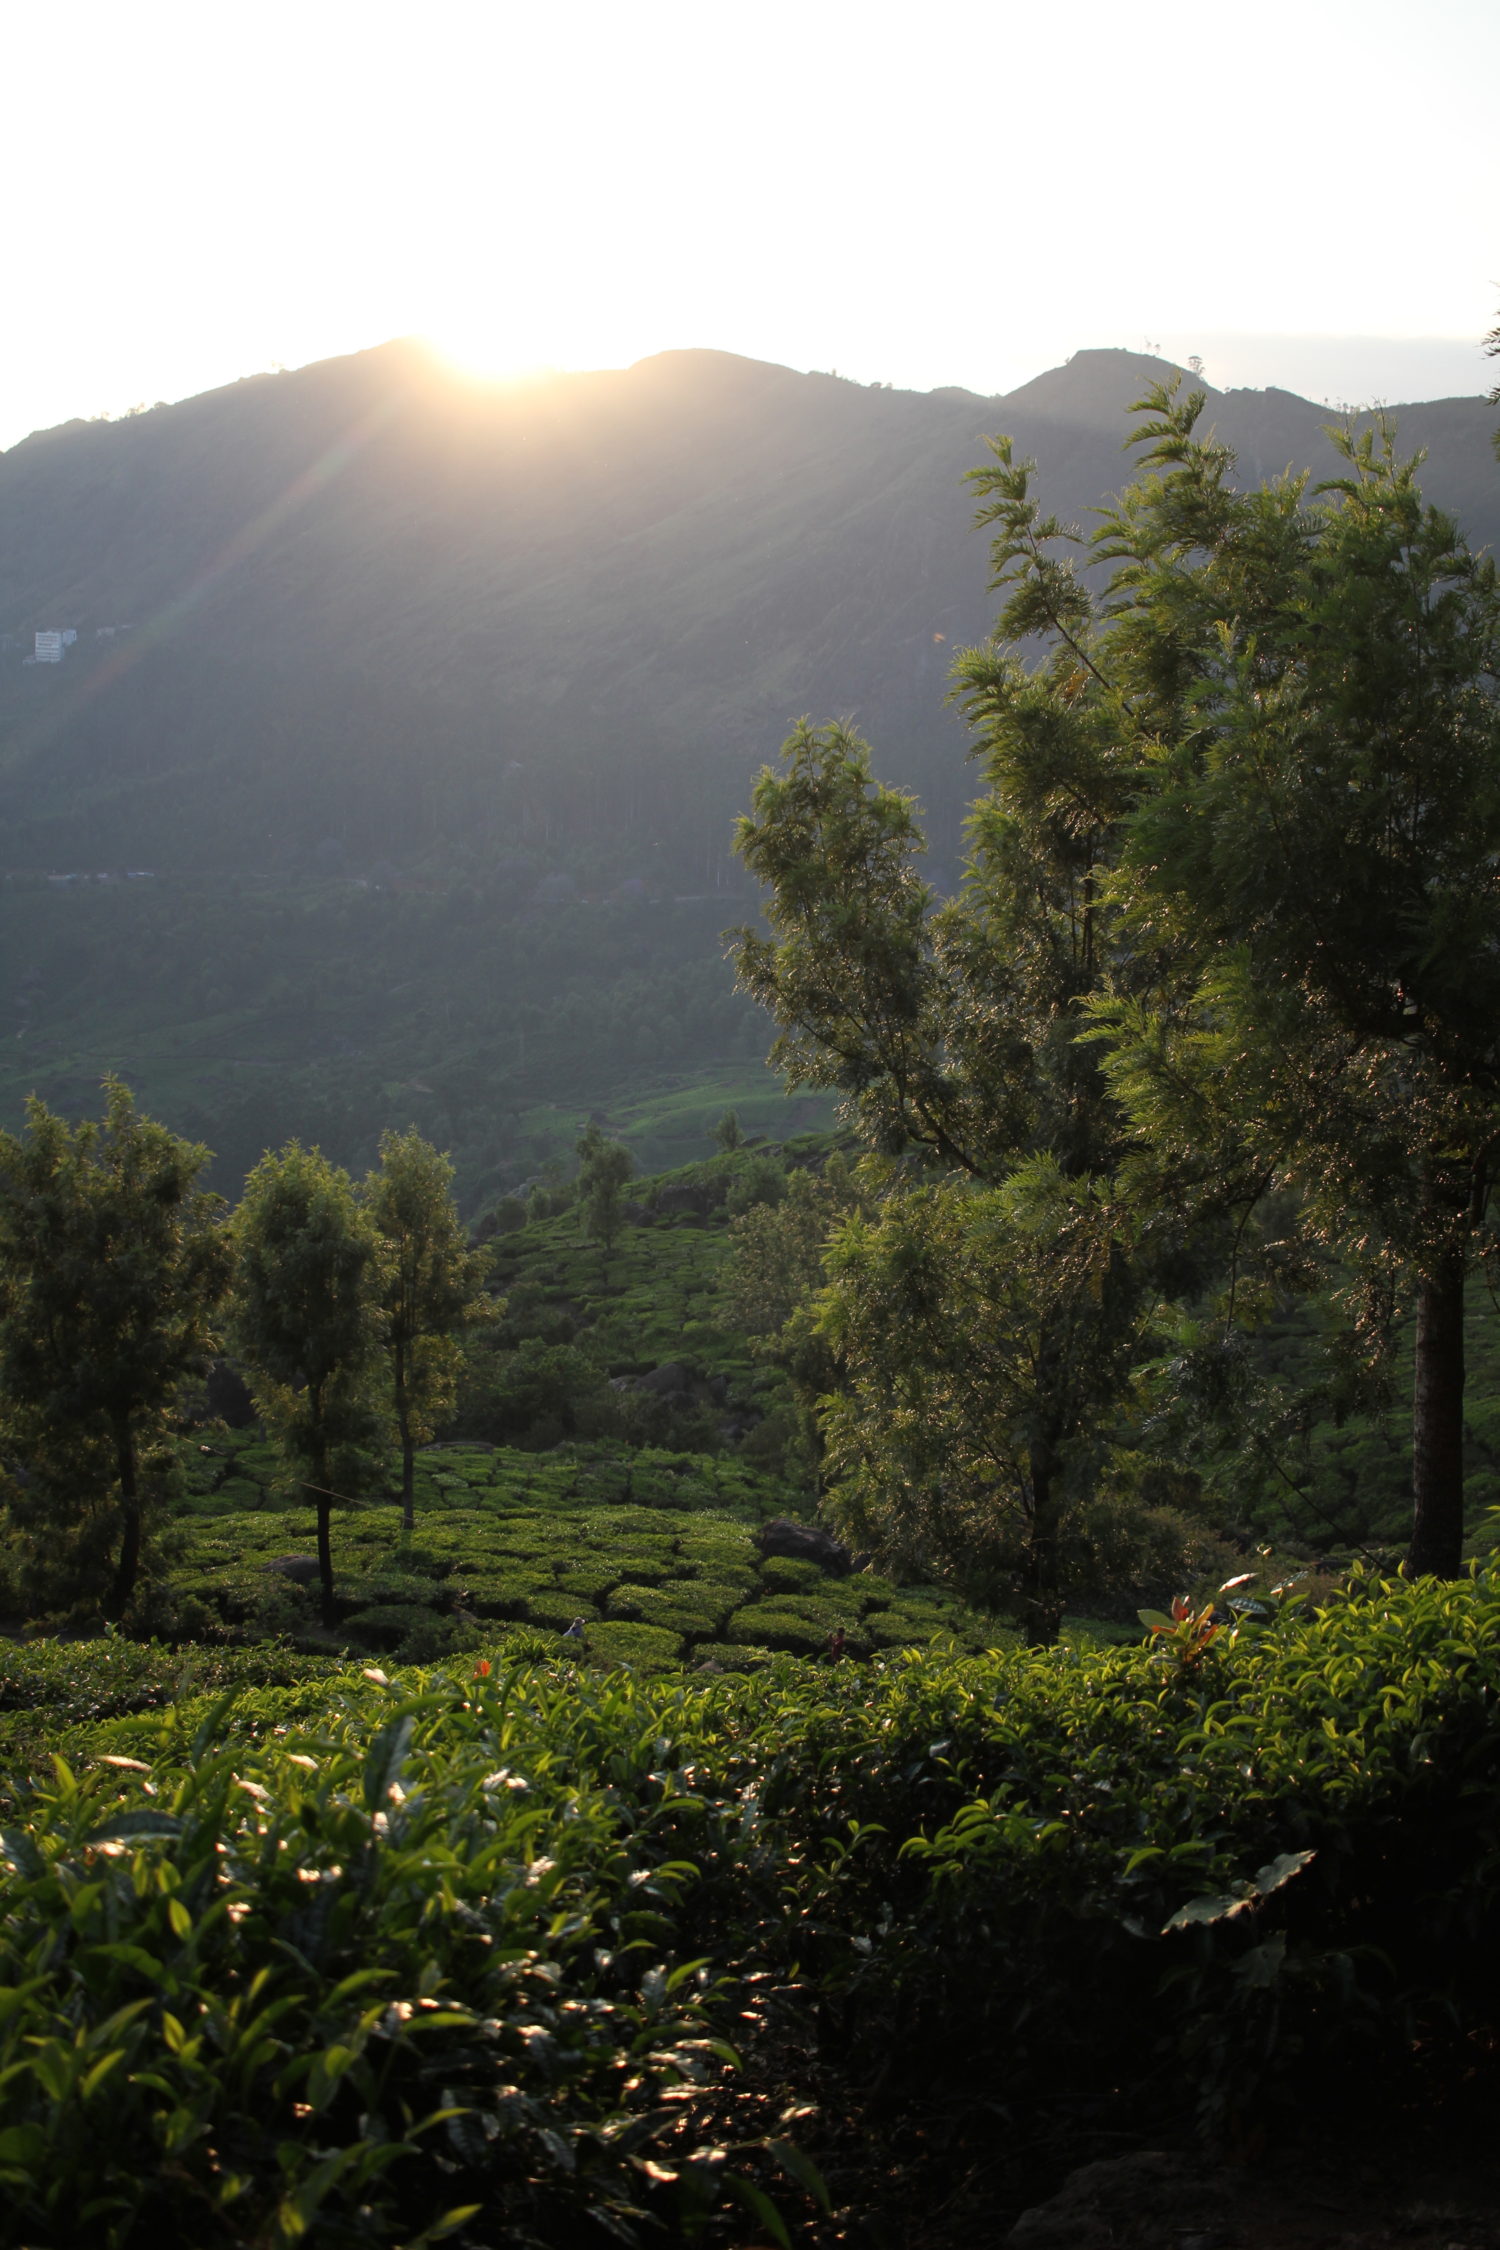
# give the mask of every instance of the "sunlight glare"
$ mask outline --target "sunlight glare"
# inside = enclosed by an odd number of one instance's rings
[[[444,321],[428,329],[423,340],[435,355],[458,372],[480,382],[511,385],[541,380],[558,371],[558,360],[526,347],[509,325],[495,321],[470,323],[461,317],[453,322]]]

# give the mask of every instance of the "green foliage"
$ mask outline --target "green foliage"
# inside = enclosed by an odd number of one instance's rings
[[[885,2100],[941,2107],[956,2127],[1012,2106],[1070,2147],[1082,2101],[1110,2132],[1192,2101],[1211,2140],[1256,2134],[1292,2112],[1332,2134],[1377,2090],[1401,2103],[1474,2079],[1499,2018],[1500,1588],[1365,1581],[1321,1612],[1294,1601],[1256,1628],[1169,1631],[1131,1650],[905,1654],[830,1665],[705,1643],[706,1677],[651,1677],[674,1637],[640,1620],[594,1627],[631,1672],[515,1660],[501,1643],[440,1673],[246,1679],[230,1704],[215,1676],[169,1685],[165,1652],[136,1652],[91,1712],[84,1683],[98,1648],[13,1650],[0,1673],[10,1703],[63,1691],[78,1725],[6,1819],[0,1880],[4,2169],[17,2242],[180,2240],[278,2244],[309,2224],[327,2241],[413,2240],[459,2206],[502,2207],[519,2241],[561,2242],[588,2212],[630,2235],[650,2217],[684,2243],[725,2184],[734,2077],[724,2037],[756,1991],[789,1989],[795,2017],[754,2002],[763,2052],[792,2037],[827,2083],[855,2087],[883,2062]],[[715,2086],[717,2158],[671,2089]],[[729,2161],[766,2183],[766,2143]]]
[[[1141,782],[1116,885],[1123,941],[1162,964],[1149,990],[1116,991],[1097,1004],[1111,1079],[1141,1142],[1135,1192],[1145,1200],[1237,1199],[1249,1205],[1272,1183],[1298,1191],[1300,1225],[1378,1290],[1404,1282],[1418,1299],[1412,1568],[1457,1572],[1462,1547],[1462,1330],[1465,1269],[1486,1244],[1500,1078],[1492,1025],[1500,998],[1494,867],[1500,844],[1500,588],[1491,559],[1473,556],[1452,519],[1422,503],[1414,462],[1401,462],[1389,427],[1334,434],[1341,470],[1308,505],[1302,477],[1240,493],[1226,448],[1195,435],[1204,398],[1157,388],[1141,402],[1146,473],[1104,522],[1098,544],[1116,567],[1094,654],[1134,741]]]
[[[380,1505],[344,1515],[334,1584],[333,1629],[344,1644],[422,1662],[477,1645],[500,1622],[542,1629],[551,1645],[576,1616],[585,1621],[592,1661],[624,1657],[627,1643],[594,1631],[603,1621],[649,1625],[669,1639],[642,1642],[654,1662],[692,1658],[702,1643],[788,1646],[775,1626],[782,1602],[792,1596],[815,1649],[840,1625],[853,1629],[865,1611],[890,1611],[881,1643],[923,1642],[941,1630],[974,1649],[1006,1637],[997,1625],[930,1587],[899,1589],[870,1573],[831,1579],[813,1562],[760,1554],[753,1527],[782,1508],[778,1482],[739,1463],[645,1451],[633,1455],[582,1448],[566,1456],[447,1447],[418,1454],[419,1531],[405,1535],[396,1509]],[[315,1630],[308,1590],[280,1568],[305,1538],[305,1518],[278,1506],[271,1462],[262,1462],[265,1505],[248,1513],[187,1513],[178,1522],[176,1556],[162,1593],[164,1628],[217,1643],[277,1631],[306,1640]],[[198,1476],[258,1448],[226,1432],[209,1455],[188,1456]],[[1166,1600],[1179,1582],[1166,1568],[1147,1575],[1140,1598]]]
[[[482,2206],[502,2206],[517,2241],[550,2242],[591,2215],[630,2241],[675,2165],[697,2168],[711,2203],[717,2174],[662,2093],[720,2076],[733,2057],[710,2023],[711,1984],[668,1950],[690,1868],[679,1855],[692,1826],[645,1777],[650,1758],[615,1749],[613,1786],[585,1778],[591,1734],[629,1718],[627,1699],[593,1700],[568,1746],[578,1693],[503,1671],[488,1685],[435,1680],[409,1694],[356,1682],[302,1735],[250,1749],[219,1705],[158,1727],[151,1796],[118,1761],[77,1774],[60,1760],[21,1833],[9,1832],[2,1975],[19,1997],[0,2027],[6,2122],[1,2146],[13,2239],[122,2246],[147,2236],[194,2243],[435,2241]],[[628,1823],[621,1818],[620,1784],[642,1794]]]
[[[624,1224],[624,1190],[634,1171],[634,1158],[623,1144],[608,1140],[597,1126],[591,1123],[577,1144],[579,1171],[577,1185],[582,1226],[589,1236],[600,1244],[606,1265]]]
[[[979,702],[990,793],[972,817],[969,880],[961,897],[938,909],[914,870],[923,843],[912,803],[872,780],[867,747],[843,727],[799,727],[784,747],[781,773],[763,773],[737,845],[769,890],[769,934],[736,933],[739,976],[782,1026],[771,1055],[792,1081],[836,1086],[872,1156],[861,1183],[885,1213],[876,1226],[848,1225],[826,1268],[832,1286],[820,1317],[807,1308],[782,1334],[793,1349],[814,1322],[828,1344],[825,1437],[832,1439],[833,1503],[880,1552],[960,1574],[992,1601],[1004,1583],[1040,1642],[1055,1636],[1067,1591],[1063,1530],[1069,1502],[1090,1496],[1103,1428],[1122,1402],[1151,1295],[1142,1257],[1110,1177],[1119,1129],[1096,1058],[1076,1039],[1102,971],[1096,874],[1122,809],[1110,751],[1097,719],[1069,690],[1058,726]],[[1020,536],[1036,537],[1024,489],[1012,501]],[[806,1206],[778,1238],[799,1247],[812,1211]],[[985,1232],[991,1239],[966,1262],[959,1245]],[[920,1184],[934,1170],[950,1175],[946,1191]],[[761,1263],[779,1232],[760,1230]]]
[[[13,1467],[5,1489],[9,1522],[22,1543],[22,1591],[35,1607],[101,1606],[113,1618],[123,1616],[136,1586],[148,1504],[160,1486],[160,1449],[179,1387],[216,1346],[214,1323],[230,1270],[219,1200],[195,1184],[208,1154],[137,1114],[127,1087],[106,1081],[104,1120],[72,1126],[32,1100],[25,1137],[0,1134],[0,1434]]]
[[[1019,1608],[1042,1641],[1055,1637],[1065,1597],[1104,1590],[1090,1580],[1079,1529],[1096,1499],[1100,1458],[1139,1337],[1139,1293],[1121,1245],[1122,1220],[1093,1181],[1068,1181],[1052,1159],[1036,1159],[993,1189],[954,1183],[892,1197],[873,1222],[852,1219],[832,1242],[820,1324],[847,1378],[824,1415],[836,1514],[858,1546],[872,1541],[909,1570],[937,1566],[956,1587],[986,1608]]]
[[[285,1484],[316,1509],[325,1621],[331,1622],[333,1593],[328,1523],[331,1505],[355,1498],[379,1477],[383,1465],[375,1449],[382,1428],[372,1383],[381,1334],[378,1327],[379,1249],[372,1223],[358,1203],[349,1176],[315,1151],[292,1144],[278,1155],[266,1154],[250,1177],[233,1225],[238,1273],[234,1332],[258,1405],[281,1454]]]
[[[413,1129],[381,1138],[380,1168],[365,1182],[362,1200],[378,1239],[377,1301],[382,1320],[380,1338],[388,1366],[394,1416],[402,1452],[402,1495],[406,1529],[412,1528],[415,1446],[432,1438],[454,1404],[461,1361],[456,1334],[494,1313],[481,1291],[491,1261],[486,1251],[469,1251],[452,1195],[453,1165]]]

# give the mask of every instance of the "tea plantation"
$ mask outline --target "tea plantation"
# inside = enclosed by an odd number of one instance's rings
[[[591,1659],[653,1670],[687,1661],[733,1671],[755,1668],[777,1652],[814,1656],[842,1629],[852,1654],[943,1638],[971,1650],[1014,1636],[929,1587],[900,1587],[869,1571],[832,1578],[814,1562],[760,1554],[752,1534],[781,1505],[774,1481],[737,1458],[583,1447],[542,1455],[454,1444],[421,1455],[415,1534],[403,1536],[398,1509],[386,1504],[336,1515],[337,1645],[425,1660],[454,1649],[492,1649],[528,1630],[555,1638],[581,1619]],[[190,1446],[186,1511],[175,1524],[165,1604],[175,1633],[212,1642],[284,1633],[309,1646],[318,1643],[314,1590],[277,1565],[309,1561],[309,1511],[278,1508],[273,1496],[274,1455],[255,1432],[224,1432]]]
[[[1040,2175],[1148,2134],[1253,2148],[1295,2120],[1336,2141],[1355,2115],[1488,2111],[1500,2006],[1500,1588],[1488,1576],[1462,1585],[1360,1582],[1318,1613],[1295,1601],[1263,1628],[1203,1641],[1185,1629],[1129,1651],[899,1652],[836,1667],[774,1656],[755,1677],[640,1673],[495,1653],[431,1667],[348,1665],[268,1647],[174,1651],[118,1641],[9,1647],[0,1662],[5,1800],[0,1881],[0,2241],[28,2249],[317,2245],[862,2244],[973,2239],[961,2200],[946,2231],[909,2203],[982,2176],[990,2240]],[[640,1511],[688,1541],[713,1515]]]

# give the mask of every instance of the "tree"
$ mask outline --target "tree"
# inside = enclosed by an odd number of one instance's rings
[[[461,1356],[454,1334],[492,1315],[492,1308],[480,1292],[492,1260],[487,1250],[471,1251],[451,1193],[454,1166],[413,1128],[402,1134],[387,1132],[380,1143],[380,1168],[365,1181],[362,1199],[379,1241],[377,1293],[383,1317],[382,1339],[402,1457],[403,1528],[414,1529],[414,1455],[417,1444],[428,1441],[453,1405]]]
[[[71,1126],[32,1099],[25,1136],[0,1133],[0,1407],[7,1437],[54,1506],[67,1482],[48,1473],[63,1463],[85,1470],[85,1502],[90,1478],[111,1480],[118,1552],[102,1607],[110,1620],[123,1616],[135,1588],[142,1551],[144,1503],[140,1467],[144,1451],[164,1436],[179,1386],[219,1347],[214,1321],[228,1281],[229,1255],[220,1199],[196,1185],[209,1152],[137,1113],[127,1087],[107,1080],[104,1120]],[[56,1521],[35,1527],[42,1541],[68,1536]]]
[[[721,1153],[728,1155],[743,1146],[744,1137],[736,1111],[731,1106],[722,1112],[713,1129],[713,1139]]]
[[[1009,651],[972,652],[963,665],[968,689],[1000,715],[1044,709],[1066,735],[1088,714],[1113,744],[1124,786],[1120,825],[1099,870],[1108,985],[1090,998],[1111,1086],[1134,1130],[1128,1169],[1139,1209],[1251,1208],[1269,1192],[1295,1192],[1303,1226],[1357,1276],[1402,1280],[1416,1302],[1411,1570],[1456,1573],[1462,1550],[1463,1284],[1482,1234],[1500,1142],[1500,605],[1493,566],[1470,555],[1453,520],[1422,504],[1414,463],[1400,462],[1387,429],[1334,433],[1344,472],[1309,497],[1305,477],[1239,491],[1228,450],[1196,433],[1205,397],[1170,386],[1143,399],[1144,473],[1107,515],[1092,545],[1114,571],[1096,596],[1061,553],[1080,534],[1040,518],[1025,465],[1001,442],[981,480],[1004,531],[1018,594],[1009,613],[1053,643],[1048,664],[1028,672]]]
[[[850,1124],[884,1165],[885,1221],[840,1236],[829,1333],[838,1337],[845,1399],[829,1411],[838,1470],[828,1501],[856,1534],[911,1563],[920,1523],[930,1566],[957,1570],[967,1540],[940,1532],[957,1508],[957,1481],[942,1470],[943,1448],[913,1450],[913,1384],[932,1402],[958,1330],[937,1317],[931,1289],[905,1292],[890,1285],[931,1221],[950,1255],[964,1236],[956,1213],[997,1212],[1038,1158],[1048,1160],[1052,1211],[1073,1239],[1111,1235],[1106,1294],[1092,1262],[1062,1259],[1003,1348],[1030,1359],[1028,1423],[962,1502],[971,1534],[977,1511],[988,1509],[1031,1632],[1054,1637],[1064,1589],[1058,1463],[1066,1456],[1075,1501],[1100,1458],[1091,1435],[1124,1391],[1135,1336],[1153,1298],[1138,1245],[1112,1233],[1118,1206],[1108,1179],[1120,1142],[1119,1118],[1094,1050],[1079,1041],[1101,976],[1097,867],[1119,818],[1121,787],[1108,736],[1089,713],[1053,715],[1044,685],[1027,702],[988,714],[984,727],[989,793],[970,821],[969,877],[961,897],[939,908],[914,869],[924,844],[912,800],[872,780],[868,747],[846,728],[799,726],[784,748],[782,771],[762,774],[737,844],[767,888],[769,933],[736,933],[738,976],[782,1026],[771,1057],[792,1080],[842,1091]],[[945,1175],[975,1198],[932,1197],[931,1182]],[[971,1434],[975,1458],[996,1442],[993,1414],[987,1438]],[[1098,1383],[1079,1384],[1077,1367],[1095,1366]]]
[[[582,1229],[600,1245],[606,1274],[610,1255],[624,1224],[624,1188],[634,1174],[634,1158],[623,1144],[606,1139],[598,1125],[590,1124],[575,1145],[580,1165],[577,1183]]]
[[[872,780],[866,748],[844,729],[799,727],[738,832],[742,856],[767,887],[769,933],[739,933],[739,978],[782,1027],[772,1057],[792,1079],[840,1090],[855,1129],[894,1165],[890,1194],[937,1172],[997,1190],[1039,1155],[1051,1158],[1077,1208],[1132,1209],[1130,1256],[1140,1320],[1163,1290],[1190,1301],[1227,1261],[1226,1318],[1267,1197],[1294,1198],[1307,1234],[1376,1301],[1399,1279],[1416,1301],[1412,1570],[1457,1570],[1461,1548],[1464,1277],[1483,1235],[1500,1135],[1500,770],[1496,693],[1500,624],[1494,571],[1422,497],[1384,431],[1341,437],[1344,474],[1309,499],[1304,478],[1238,491],[1228,450],[1196,434],[1204,394],[1148,393],[1143,473],[1106,517],[1091,547],[1111,572],[1101,588],[1078,568],[1082,533],[1045,515],[1007,439],[977,478],[1003,605],[995,639],[958,659],[955,691],[979,737],[986,788],[972,809],[963,893],[939,909],[914,872],[921,839],[912,803]],[[1105,1357],[1128,1380],[1129,1353]]]
[[[374,1383],[381,1349],[378,1238],[346,1172],[294,1141],[278,1154],[265,1154],[249,1176],[233,1225],[236,1260],[235,1334],[257,1404],[281,1451],[288,1486],[315,1507],[324,1624],[335,1622],[329,1515],[334,1502],[357,1499],[383,1471],[381,1418]]]
[[[1049,1156],[1017,1166],[997,1188],[954,1177],[887,1197],[872,1220],[852,1219],[830,1241],[817,1324],[845,1373],[823,1416],[830,1467],[838,1481],[842,1525],[859,1544],[873,1538],[896,1564],[939,1569],[982,1607],[1014,1609],[1031,1643],[1045,1646],[1057,1638],[1065,1595],[1119,1585],[1151,1545],[1181,1563],[1187,1528],[1160,1511],[1131,1525],[1116,1495],[1101,1496],[1099,1471],[1119,1426],[1119,1402],[1140,1343],[1139,1294],[1123,1216],[1110,1209],[1103,1184],[1069,1182]]]
[[[838,1363],[818,1320],[816,1301],[825,1285],[824,1252],[833,1231],[856,1211],[870,1213],[874,1200],[862,1192],[841,1151],[831,1151],[821,1171],[799,1164],[786,1175],[783,1196],[754,1203],[730,1219],[728,1253],[719,1272],[716,1292],[719,1324],[746,1337],[752,1358],[782,1371],[790,1385],[799,1447],[812,1471],[823,1453],[817,1408],[838,1386]]]

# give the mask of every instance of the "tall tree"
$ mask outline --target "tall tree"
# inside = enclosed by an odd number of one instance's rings
[[[255,1399],[281,1451],[286,1485],[315,1508],[323,1622],[331,1627],[335,1614],[329,1514],[335,1502],[357,1500],[383,1473],[383,1426],[375,1388],[381,1345],[378,1239],[346,1172],[330,1164],[319,1151],[293,1143],[277,1154],[267,1153],[250,1174],[233,1225],[236,1261],[235,1332]]]
[[[1058,1519],[1065,1487],[1079,1503],[1096,1457],[1090,1436],[1120,1397],[1132,1354],[1120,1345],[1146,1316],[1151,1296],[1135,1249],[1114,1232],[1108,1174],[1119,1144],[1119,1117],[1093,1050],[1078,1039],[1100,979],[1098,864],[1119,824],[1120,784],[1108,734],[1090,707],[1063,693],[1058,717],[1044,688],[993,706],[983,724],[989,791],[971,818],[968,880],[960,896],[939,907],[915,870],[924,843],[912,801],[872,779],[867,746],[843,727],[799,727],[786,745],[781,772],[762,774],[738,848],[768,889],[768,931],[736,934],[740,979],[782,1027],[771,1055],[792,1080],[840,1090],[852,1126],[885,1167],[886,1219],[840,1237],[827,1333],[839,1338],[848,1395],[834,1417],[839,1471],[829,1501],[858,1534],[911,1561],[914,1524],[923,1524],[929,1560],[956,1569],[964,1541],[943,1541],[937,1526],[958,1511],[956,1475],[942,1472],[941,1448],[915,1449],[911,1401],[890,1378],[901,1367],[934,1403],[967,1286],[958,1279],[941,1318],[930,1289],[897,1289],[927,1223],[954,1256],[986,1209],[992,1228],[1020,1172],[1046,1157],[1051,1211],[1073,1240],[1113,1240],[1102,1270],[1092,1259],[1060,1259],[1006,1344],[1017,1376],[1008,1393],[1018,1416],[1006,1460],[968,1482],[968,1523],[987,1507],[1034,1636],[1055,1636],[1063,1589]],[[970,1419],[971,1461],[995,1442],[995,1414],[983,1439]],[[947,1175],[951,1191],[933,1200],[931,1181]],[[1096,1384],[1078,1383],[1083,1363],[1098,1369]],[[949,1383],[948,1405],[975,1394]],[[960,1222],[959,1182],[974,1200]]]
[[[607,1139],[600,1127],[591,1123],[575,1144],[580,1166],[577,1184],[581,1224],[585,1232],[601,1246],[603,1269],[607,1277],[609,1257],[625,1223],[624,1190],[634,1172],[634,1158],[624,1144]]]
[[[230,1275],[222,1201],[196,1184],[209,1152],[137,1113],[127,1087],[106,1081],[104,1120],[71,1126],[33,1099],[24,1136],[0,1135],[0,1411],[9,1443],[47,1488],[49,1463],[60,1455],[111,1477],[119,1549],[102,1608],[111,1620],[123,1615],[137,1583],[143,1536],[142,1454],[163,1433],[180,1384],[218,1347],[214,1321]],[[35,1527],[43,1539],[62,1527]]]
[[[1492,562],[1472,556],[1452,519],[1422,503],[1415,463],[1400,460],[1388,429],[1335,433],[1345,470],[1309,498],[1301,479],[1245,494],[1232,488],[1230,458],[1195,434],[1203,399],[1156,392],[1147,401],[1148,474],[1102,535],[1116,568],[1105,661],[1151,741],[1150,785],[1133,817],[1118,887],[1123,940],[1170,958],[1173,970],[1149,1002],[1113,999],[1098,1011],[1112,1046],[1111,1078],[1155,1160],[1189,1166],[1208,1126],[1266,1185],[1295,1187],[1306,1223],[1350,1268],[1397,1278],[1414,1306],[1413,1523],[1408,1569],[1456,1575],[1463,1555],[1464,1285],[1484,1234],[1500,1153],[1500,595]]]
[[[1462,1547],[1463,1286],[1488,1210],[1500,1127],[1500,741],[1500,607],[1492,564],[1472,557],[1452,520],[1423,504],[1415,473],[1384,428],[1334,434],[1343,472],[1310,496],[1306,477],[1240,490],[1228,450],[1197,432],[1205,395],[1171,386],[1141,400],[1144,471],[1102,523],[1092,547],[1111,570],[1106,587],[1091,591],[1068,552],[1082,535],[1039,516],[1029,477],[1002,440],[980,478],[1016,584],[1008,620],[1051,642],[1048,662],[1029,670],[1004,648],[971,652],[961,668],[972,706],[1041,716],[1071,739],[1086,711],[1111,744],[1122,787],[1120,828],[1098,871],[1107,988],[1086,1003],[1108,1044],[1107,1075],[1135,1130],[1128,1167],[1143,1205],[1251,1206],[1269,1191],[1295,1191],[1305,1228],[1365,1279],[1404,1278],[1416,1307],[1411,1570],[1457,1571]]]
[[[939,1568],[967,1597],[987,1608],[1012,1608],[1032,1643],[1046,1646],[1057,1638],[1065,1596],[1088,1587],[1098,1538],[1097,1471],[1118,1423],[1121,1392],[1136,1355],[1140,1330],[1139,1292],[1123,1229],[1099,1182],[1082,1189],[1044,1155],[1018,1167],[996,1188],[955,1177],[886,1197],[873,1221],[851,1220],[826,1251],[828,1281],[817,1322],[845,1373],[823,1419],[845,1529],[902,1564]]]
[[[379,1169],[368,1176],[361,1196],[379,1243],[377,1292],[383,1315],[382,1340],[402,1458],[403,1528],[414,1529],[414,1456],[417,1445],[429,1440],[454,1401],[461,1356],[455,1335],[493,1313],[481,1289],[493,1259],[486,1248],[471,1252],[452,1194],[453,1164],[413,1128],[402,1134],[387,1132],[381,1139]]]

